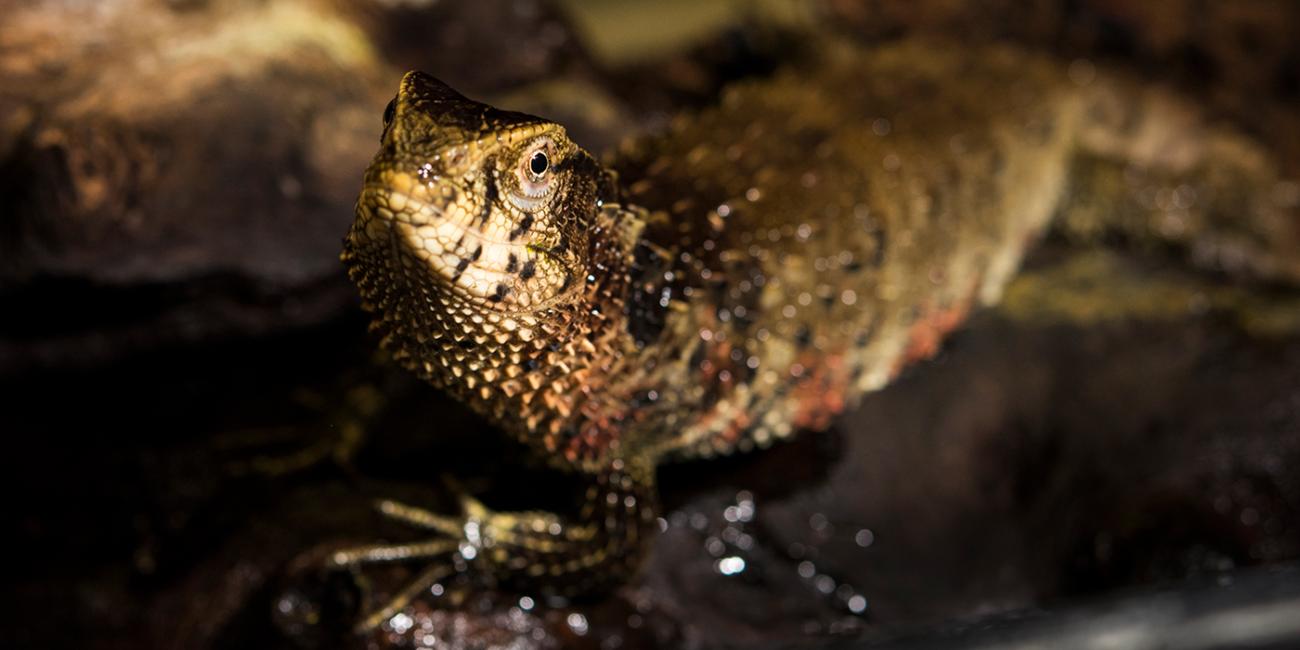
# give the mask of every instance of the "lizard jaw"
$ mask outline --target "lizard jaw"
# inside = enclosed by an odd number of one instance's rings
[[[563,298],[575,284],[574,260],[558,251],[543,232],[519,232],[518,219],[494,206],[488,211],[454,201],[440,203],[439,199],[466,195],[452,188],[419,181],[402,172],[384,172],[378,182],[368,183],[362,193],[352,237],[373,241],[385,241],[394,248],[393,272],[405,274],[431,292],[448,294],[500,311],[532,311]]]

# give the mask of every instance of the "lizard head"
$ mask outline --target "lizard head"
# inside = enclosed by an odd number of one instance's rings
[[[385,312],[422,306],[396,304],[390,297],[425,301],[424,308],[459,311],[478,315],[535,312],[568,300],[576,300],[584,278],[590,222],[597,209],[598,168],[591,156],[569,140],[561,126],[533,116],[501,110],[468,99],[429,75],[412,71],[403,77],[398,94],[385,110],[381,149],[367,170],[343,257],[367,302]]]

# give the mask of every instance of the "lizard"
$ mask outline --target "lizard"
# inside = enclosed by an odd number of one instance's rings
[[[634,574],[657,528],[655,468],[665,461],[733,453],[767,445],[801,430],[822,430],[863,395],[886,385],[910,364],[928,358],[973,309],[995,303],[1027,250],[1054,221],[1079,231],[1114,230],[1124,238],[1182,252],[1199,264],[1281,281],[1300,279],[1300,219],[1286,183],[1258,145],[1203,118],[1192,104],[1160,89],[998,45],[971,52],[915,39],[872,49],[827,45],[813,75],[793,67],[727,88],[717,105],[675,119],[664,132],[629,141],[601,160],[574,143],[558,123],[472,101],[426,73],[408,72],[384,112],[380,150],[367,170],[341,257],[384,348],[396,362],[463,402],[557,470],[579,475],[588,486],[576,513],[496,512],[466,495],[462,514],[450,517],[391,500],[378,504],[383,513],[431,533],[429,541],[339,549],[329,561],[335,568],[420,559],[429,566],[403,591],[358,624],[359,631],[375,627],[437,581],[461,570],[561,595],[610,589]]]

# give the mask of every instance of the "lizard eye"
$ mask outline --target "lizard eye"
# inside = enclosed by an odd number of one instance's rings
[[[549,173],[552,165],[552,142],[544,137],[525,150],[516,171],[518,183],[518,194],[513,197],[521,209],[530,210],[536,206],[537,202],[548,194],[554,181],[554,175]]]
[[[383,125],[385,129],[391,124],[395,116],[396,98],[395,98],[389,102],[386,107],[383,114]]]

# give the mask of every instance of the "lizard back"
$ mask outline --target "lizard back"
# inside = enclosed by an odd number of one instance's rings
[[[908,362],[934,354],[940,340],[974,305],[994,301],[1028,243],[1044,228],[1061,192],[1079,100],[1054,66],[1013,51],[989,49],[972,56],[913,43],[877,51],[869,58],[832,50],[815,76],[786,71],[772,79],[733,86],[717,107],[675,122],[667,135],[627,145],[611,162],[627,190],[626,201],[648,211],[645,239],[659,252],[641,263],[632,325],[651,346],[663,390],[677,393],[654,444],[685,455],[718,453],[767,442],[801,428],[822,428],[861,393],[884,386]]]

